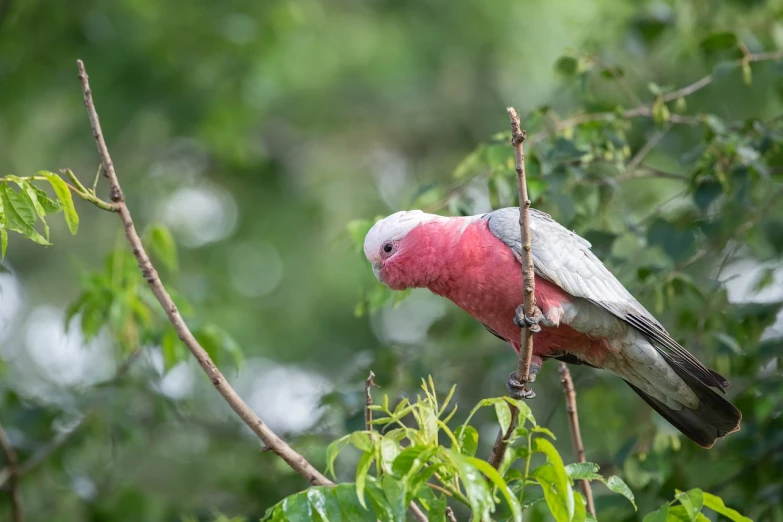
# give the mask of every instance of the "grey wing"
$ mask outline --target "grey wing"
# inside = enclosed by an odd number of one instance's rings
[[[634,327],[650,339],[661,354],[674,365],[692,374],[708,385],[723,389],[728,387],[728,381],[703,365],[669,335],[663,327],[627,290],[592,252],[590,243],[575,233],[566,229],[545,213],[530,209],[531,249],[536,274],[554,283],[571,295],[585,299],[602,308]],[[507,245],[520,257],[522,249],[519,222],[519,208],[513,207],[495,211],[484,216],[492,233]]]

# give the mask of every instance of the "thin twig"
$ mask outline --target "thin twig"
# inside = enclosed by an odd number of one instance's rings
[[[262,421],[235,391],[194,336],[182,317],[162,282],[144,247],[136,230],[109,153],[94,104],[86,70],[82,61],[77,60],[84,101],[103,168],[103,173],[109,182],[112,210],[118,214],[123,224],[126,237],[143,275],[179,337],[195,358],[218,392],[241,419],[262,440],[264,449],[273,452],[281,458],[294,470],[314,485],[334,485],[331,481],[322,474],[300,454],[293,449]],[[411,502],[410,510],[418,521],[427,522],[427,517],[415,503]]]
[[[13,522],[23,522],[24,517],[19,486],[19,477],[18,456],[4,428],[0,424],[0,446],[4,452],[7,465],[10,475],[10,493],[12,518]]]
[[[668,123],[663,129],[656,132],[627,164],[625,175],[628,176],[633,176],[635,170],[652,150],[660,141],[672,127],[672,123]]]
[[[446,510],[446,516],[449,522],[457,522],[457,520],[451,507],[447,507]]]
[[[106,178],[110,186],[110,197],[125,229],[125,234],[142,273],[180,338],[185,344],[222,397],[253,432],[263,441],[264,445],[280,457],[294,470],[303,476],[313,485],[329,485],[333,484],[301,455],[280,438],[261,420],[233,389],[187,326],[162,282],[147,253],[136,230],[113,165],[101,128],[83,62],[79,59],[77,62],[85,105]]]
[[[377,386],[374,381],[375,376],[374,372],[370,371],[368,376],[365,382],[365,426],[367,431],[372,431],[372,411],[370,408],[373,404],[371,392],[371,386]]]
[[[565,397],[569,426],[575,454],[578,462],[586,462],[584,446],[582,441],[578,416],[576,398],[576,393],[571,375],[566,363],[560,361],[559,366],[560,380],[563,387]],[[587,510],[595,519],[596,513],[590,484],[588,480],[581,480],[581,485],[587,504]]]
[[[510,119],[512,130],[512,144],[514,148],[519,200],[519,220],[522,248],[523,309],[525,316],[530,317],[534,316],[535,300],[535,292],[534,269],[531,251],[531,239],[529,223],[529,209],[531,203],[529,199],[526,185],[523,143],[526,137],[526,132],[521,130],[519,117],[514,107],[508,107],[507,112]],[[521,328],[520,345],[516,375],[516,380],[524,385],[528,382],[533,352],[533,332],[531,328]],[[511,422],[505,434],[501,428],[488,461],[493,467],[498,468],[502,462],[508,445],[508,438],[516,427],[519,413],[516,407],[511,406]]]

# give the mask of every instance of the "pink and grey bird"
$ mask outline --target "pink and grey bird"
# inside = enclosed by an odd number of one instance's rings
[[[377,222],[365,237],[364,252],[377,278],[392,289],[425,288],[450,300],[476,319],[490,332],[519,350],[520,326],[542,327],[535,337],[531,381],[545,359],[552,358],[605,369],[619,376],[653,408],[684,434],[703,447],[711,447],[716,439],[739,429],[742,413],[721,395],[729,385],[726,379],[702,364],[672,338],[658,321],[640,304],[591,251],[589,242],[563,227],[546,214],[535,210],[529,211],[535,276],[536,315],[531,318],[523,318],[520,305],[522,300],[521,247],[518,208],[506,208],[486,214],[467,217],[442,217],[415,210],[395,213]],[[519,393],[522,387],[511,378],[508,388]]]

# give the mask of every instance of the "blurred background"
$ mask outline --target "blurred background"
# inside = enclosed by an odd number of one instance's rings
[[[574,113],[637,106],[709,74],[723,61],[741,58],[738,41],[752,54],[783,49],[783,2],[776,0],[575,1],[305,0],[155,2],[151,0],[0,0],[0,172],[22,176],[69,167],[89,184],[99,164],[77,81],[75,60],[84,59],[107,141],[138,227],[161,223],[171,229],[179,250],[179,272],[162,270],[164,282],[190,303],[189,317],[221,327],[220,342],[240,345],[245,360],[222,357],[218,364],[259,416],[322,470],[326,443],[362,426],[363,382],[370,368],[392,401],[414,394],[429,373],[442,391],[455,384],[462,417],[481,398],[502,395],[515,359],[513,351],[448,302],[420,290],[394,305],[383,294],[351,235],[376,217],[409,208],[476,214],[514,203],[507,147],[500,151],[503,176],[494,178],[492,146],[507,129],[506,105],[513,105],[542,129]],[[619,378],[591,369],[573,368],[588,459],[625,478],[638,497],[638,514],[619,496],[596,489],[598,512],[602,520],[637,520],[681,489],[698,486],[721,495],[728,504],[759,520],[782,520],[783,433],[781,375],[783,268],[780,134],[771,134],[742,160],[742,143],[730,142],[736,163],[723,165],[744,195],[726,199],[724,181],[702,181],[715,165],[688,166],[681,156],[721,134],[719,124],[753,133],[753,122],[783,115],[783,64],[768,59],[753,66],[752,81],[732,69],[673,110],[713,114],[712,131],[643,118],[620,129],[622,165],[662,133],[639,162],[675,174],[593,184],[595,171],[554,163],[579,133],[531,145],[534,204],[592,240],[600,256],[683,344],[733,382],[729,395],[744,412],[743,430],[709,451],[701,450],[662,421]],[[42,247],[13,234],[0,278],[0,419],[21,458],[46,457],[21,479],[22,498],[29,521],[177,521],[184,515],[207,521],[216,511],[253,520],[284,496],[304,488],[307,483],[257,444],[189,358],[167,359],[159,343],[146,342],[125,373],[113,379],[130,352],[105,329],[87,333],[78,318],[64,328],[69,305],[81,294],[88,278],[124,240],[118,219],[77,200],[82,228],[71,237],[61,218],[52,219],[52,247]],[[556,365],[545,365],[531,406],[538,420],[553,430],[566,461],[573,461]],[[486,456],[496,430],[494,417],[484,415],[480,453]],[[354,455],[347,453],[338,464],[338,478],[350,481]],[[8,496],[0,492],[0,520],[10,520]]]

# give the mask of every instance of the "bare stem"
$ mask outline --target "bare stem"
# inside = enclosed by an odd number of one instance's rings
[[[329,485],[333,484],[301,455],[280,438],[261,420],[233,389],[188,327],[161,281],[159,276],[144,248],[136,230],[113,165],[101,128],[83,62],[79,59],[77,63],[85,105],[105,175],[110,185],[110,196],[114,209],[123,223],[125,234],[142,273],[180,338],[195,358],[218,392],[241,419],[259,438],[272,451],[279,456],[293,469],[314,485]]]
[[[456,516],[455,516],[451,507],[447,507],[446,510],[446,516],[448,521],[451,522],[457,522]]]
[[[10,476],[10,493],[12,518],[13,522],[23,522],[24,516],[19,488],[19,477],[18,456],[4,428],[0,424],[0,446],[5,456]]]
[[[560,361],[559,366],[560,380],[563,387],[565,397],[567,414],[571,436],[575,454],[578,462],[586,462],[584,446],[582,441],[578,417],[576,398],[576,393],[571,375],[566,363]],[[587,510],[595,519],[596,513],[590,483],[586,480],[581,480],[581,487],[585,497],[587,505]]]
[[[531,239],[529,223],[529,210],[531,202],[528,197],[526,182],[523,144],[526,138],[526,132],[521,130],[519,117],[514,107],[508,107],[507,112],[510,119],[512,130],[512,144],[515,154],[515,162],[520,209],[519,218],[522,246],[523,307],[525,316],[533,316],[535,304],[535,286],[533,261],[531,251]],[[523,384],[528,382],[533,352],[533,333],[531,328],[522,328],[521,333],[516,380]],[[508,438],[516,427],[518,418],[518,410],[511,406],[511,422],[505,434],[501,429],[498,435],[488,462],[497,469],[502,462],[508,445]]]
[[[365,426],[367,431],[372,431],[372,411],[370,408],[373,404],[371,392],[371,386],[377,386],[374,381],[375,376],[374,372],[370,371],[368,376],[365,382]]]

